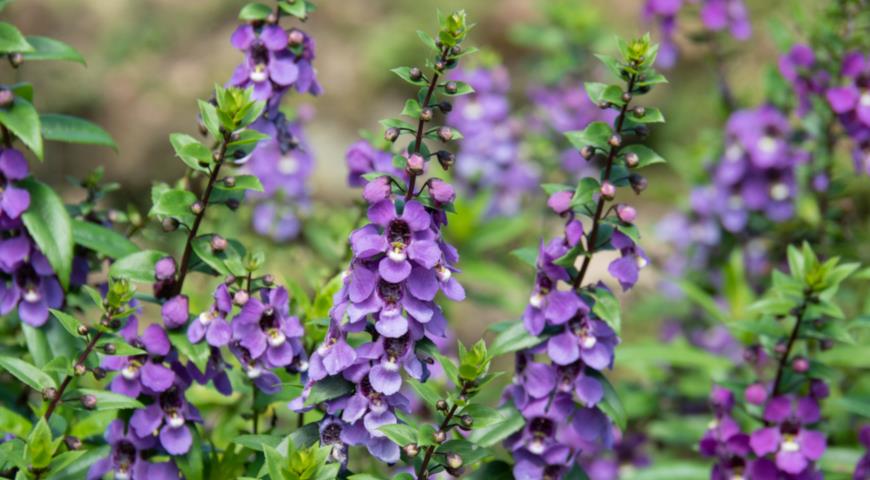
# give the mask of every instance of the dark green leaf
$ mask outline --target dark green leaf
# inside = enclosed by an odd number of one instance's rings
[[[74,48],[66,43],[52,38],[40,36],[27,36],[26,41],[33,47],[33,51],[23,53],[23,57],[25,61],[43,60],[66,60],[76,62],[85,65],[86,63],[81,54]]]
[[[83,389],[77,389],[81,395],[92,395],[97,399],[96,410],[100,411],[105,410],[116,410],[142,408],[144,405],[136,399],[120,394],[105,390]]]
[[[55,381],[48,375],[33,365],[15,357],[4,356],[0,356],[0,367],[6,370],[22,382],[39,392],[49,387],[57,387]]]
[[[22,323],[21,327],[24,334],[27,347],[36,366],[42,368],[52,359],[52,353],[46,335],[46,329],[42,328],[38,328]]]
[[[54,478],[53,476],[64,471],[86,453],[87,453],[87,450],[71,450],[59,454],[52,459],[49,465],[49,469],[46,475],[47,478]]]
[[[76,338],[80,338],[78,331],[78,327],[82,324],[74,317],[64,312],[59,310],[51,309],[51,312],[58,320],[65,330],[72,336]]]
[[[0,122],[25,144],[41,161],[43,158],[43,141],[41,132],[40,119],[38,114],[31,102],[20,96],[16,96],[12,105],[4,108],[0,108]]]
[[[178,349],[179,353],[188,358],[201,372],[205,372],[210,352],[207,342],[191,343],[188,339],[186,333],[182,330],[179,331],[174,331],[169,333],[169,337],[172,344]]]
[[[316,405],[322,402],[345,395],[353,391],[355,385],[340,376],[332,376],[319,381],[313,385],[310,394],[304,405]]]
[[[211,247],[212,234],[207,234],[197,237],[193,242],[193,250],[197,258],[222,275],[231,275],[242,276],[247,274],[242,262],[245,251],[244,247],[239,241],[232,239],[227,239],[227,248],[219,252],[215,252]]]
[[[633,153],[637,154],[639,162],[635,168],[642,168],[659,163],[665,163],[666,160],[650,148],[640,144],[635,144],[624,147],[621,151],[621,154]]]
[[[28,190],[31,200],[30,207],[22,216],[23,221],[32,237],[55,271],[62,286],[66,289],[69,284],[73,255],[73,237],[71,220],[61,199],[50,187],[32,178],[21,181],[22,186]]]
[[[602,288],[596,288],[594,296],[595,298],[595,303],[592,310],[595,315],[605,322],[619,335],[621,328],[621,315],[619,302],[613,294],[609,290]]]
[[[506,354],[533,347],[544,340],[530,334],[526,329],[522,321],[517,321],[509,328],[497,335],[490,345],[488,350],[491,357],[495,357]]]
[[[145,250],[125,256],[113,263],[109,271],[110,276],[114,278],[125,278],[134,281],[146,283],[150,283],[154,282],[155,266],[160,259],[168,256],[166,253],[154,250]]]
[[[72,219],[72,230],[75,243],[113,259],[118,259],[137,252],[139,248],[125,236],[107,227],[97,224],[77,219]]]

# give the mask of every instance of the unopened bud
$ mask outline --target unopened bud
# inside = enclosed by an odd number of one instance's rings
[[[605,180],[601,185],[600,190],[601,196],[607,200],[611,200],[615,197],[616,193],[616,187],[610,182]]]
[[[107,376],[107,372],[104,368],[100,367],[96,367],[91,370],[91,371],[95,379],[100,380],[101,380]]]
[[[447,466],[453,469],[457,469],[463,466],[463,461],[460,455],[456,453],[451,452],[446,455],[446,462]]]
[[[648,184],[648,180],[644,176],[637,174],[633,174],[629,176],[630,184],[635,193],[639,194],[647,188]]]
[[[420,115],[420,119],[427,122],[432,120],[433,116],[433,112],[431,108],[427,107],[426,107],[421,110]]]
[[[199,201],[195,201],[191,206],[190,208],[191,212],[195,215],[197,215],[201,214],[204,208],[203,204]]]
[[[439,163],[444,171],[448,170],[452,167],[455,162],[455,158],[454,154],[450,152],[445,150],[441,150],[436,153],[437,158]]]
[[[10,106],[14,103],[14,94],[11,90],[4,88],[0,88],[0,108],[6,108]]]
[[[58,394],[57,389],[53,387],[48,387],[44,389],[43,388],[42,395],[43,399],[47,401],[51,401],[56,399]]]
[[[16,52],[16,53],[9,54],[9,60],[11,64],[14,68],[18,68],[23,62],[23,55],[20,53]]]
[[[103,351],[107,354],[111,355],[115,354],[116,350],[117,350],[115,345],[110,343],[108,343],[103,346]]]
[[[81,336],[86,336],[88,333],[88,328],[84,325],[79,325],[77,328],[77,333]]]
[[[439,128],[437,134],[439,138],[442,142],[449,142],[453,138],[454,134],[453,130],[449,127],[444,126]]]
[[[233,301],[236,305],[240,306],[244,306],[248,302],[249,298],[249,294],[244,290],[240,290],[235,293],[233,297]]]
[[[262,277],[262,279],[263,283],[267,286],[272,286],[274,282],[274,276],[271,274],[267,274]]]
[[[787,349],[787,347],[785,343],[779,343],[774,347],[775,353],[776,353],[781,355],[785,353]]]
[[[223,179],[223,181],[224,185],[229,188],[235,187],[236,183],[236,178],[232,176],[228,176]]]
[[[82,441],[78,437],[72,436],[67,436],[63,439],[66,445],[69,450],[78,450],[82,448]]]
[[[443,101],[438,104],[438,108],[444,113],[448,113],[452,111],[452,104],[448,101]]]
[[[92,410],[97,407],[97,398],[93,395],[88,394],[81,396],[80,401],[82,405],[85,409]]]
[[[419,175],[423,173],[424,169],[424,158],[420,154],[414,153],[409,156],[407,160],[407,168],[409,172],[414,175]]]
[[[219,253],[225,251],[228,245],[228,243],[226,239],[219,235],[213,235],[210,242],[210,246],[213,253]]]
[[[300,45],[304,42],[304,34],[300,31],[295,29],[288,33],[288,38],[289,44],[293,46]]]
[[[820,346],[822,350],[829,350],[833,348],[835,344],[833,340],[829,339],[825,339],[821,341],[821,345]]]
[[[434,433],[433,437],[436,443],[440,444],[446,441],[446,434],[443,430],[439,430]]]
[[[443,412],[447,411],[448,407],[447,403],[445,400],[441,399],[436,402],[436,409]]]
[[[173,218],[168,217],[164,218],[161,225],[164,232],[171,232],[176,231],[179,225],[178,221]]]
[[[462,49],[460,45],[456,45],[451,48],[451,54],[454,56],[459,55],[462,51]]]
[[[614,134],[609,138],[608,143],[613,147],[619,147],[622,143],[622,139],[620,135],[618,134]]]
[[[630,152],[625,155],[625,163],[628,168],[632,168],[636,167],[639,163],[639,156],[634,152]]]
[[[638,117],[643,117],[645,114],[645,108],[641,106],[638,106],[633,109],[633,113]]]
[[[414,81],[418,81],[422,79],[423,75],[421,70],[417,67],[412,67],[409,71],[409,75],[410,79]]]
[[[623,93],[621,98],[626,103],[631,101],[632,97],[631,93],[627,92]]]
[[[604,101],[602,101],[598,103],[598,107],[603,110],[609,109],[612,105],[610,102]]]
[[[458,85],[455,81],[449,81],[445,84],[444,88],[446,93],[451,94],[455,94],[458,90]]]
[[[229,199],[225,202],[225,203],[228,208],[234,211],[239,208],[240,204],[240,200],[233,198]]]
[[[87,367],[83,364],[82,363],[78,363],[74,365],[73,369],[74,373],[76,376],[80,376],[84,375],[87,371]]]
[[[399,129],[394,127],[390,127],[385,130],[384,135],[385,140],[391,142],[395,142],[398,138],[400,133]]]
[[[792,367],[795,372],[800,373],[804,373],[808,371],[810,366],[809,361],[804,357],[796,357],[792,363]]]
[[[586,160],[590,159],[594,153],[594,148],[591,146],[587,145],[587,146],[582,147],[579,152],[582,158]]]
[[[464,427],[471,428],[473,425],[473,418],[469,415],[463,415],[461,418],[461,422]]]
[[[435,70],[439,71],[439,72],[443,71],[446,67],[446,66],[445,62],[440,61],[436,61],[434,65]]]
[[[626,223],[632,223],[636,219],[637,213],[635,209],[628,205],[622,204],[617,206],[616,210],[618,218],[622,221]]]
[[[412,443],[405,446],[403,448],[404,453],[410,458],[414,458],[419,452],[419,447],[415,444]]]

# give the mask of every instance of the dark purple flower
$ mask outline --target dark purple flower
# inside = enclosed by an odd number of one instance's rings
[[[148,437],[157,434],[161,446],[171,455],[182,455],[188,452],[192,444],[192,435],[187,421],[202,421],[198,412],[185,398],[183,386],[177,384],[156,396],[151,404],[135,411],[130,419],[130,426],[138,437]]]
[[[201,313],[195,320],[190,323],[187,332],[188,339],[193,343],[201,342],[204,338],[212,347],[221,347],[228,344],[232,336],[232,329],[227,321],[227,317],[232,310],[232,299],[226,284],[220,284],[214,292],[214,303],[211,308]]]
[[[27,324],[36,327],[42,326],[49,319],[49,308],[60,308],[64,301],[63,290],[49,262],[29,237],[22,233],[0,241],[0,293],[0,314],[5,315],[17,307],[19,317]]]
[[[870,425],[863,425],[859,431],[858,437],[860,442],[866,450],[865,454],[861,457],[856,465],[853,476],[853,480],[866,480],[870,479]]]
[[[173,385],[176,380],[174,370],[164,365],[164,361],[171,351],[171,344],[165,331],[158,325],[154,324],[148,325],[140,336],[138,332],[139,324],[138,319],[131,317],[119,333],[131,346],[145,350],[145,354],[128,356],[104,356],[101,365],[105,369],[118,372],[110,384],[110,390],[136,399],[142,393],[153,394],[165,391]]]
[[[12,220],[17,219],[30,206],[30,196],[28,191],[15,185],[16,181],[26,178],[30,172],[27,161],[21,152],[12,148],[2,148],[0,152],[0,211]]]
[[[779,396],[770,400],[764,410],[764,420],[776,425],[757,430],[751,434],[750,445],[755,454],[762,457],[773,453],[777,468],[789,474],[797,475],[805,471],[811,464],[822,456],[826,448],[826,438],[824,433],[805,428],[805,425],[816,423],[820,418],[819,406],[814,399],[806,397],[794,398],[786,396]]]
[[[105,437],[111,449],[108,457],[99,460],[90,467],[87,476],[87,480],[99,480],[111,472],[114,479],[147,480],[174,480],[178,478],[179,474],[177,467],[171,462],[152,463],[143,459],[142,452],[154,448],[157,442],[155,438],[150,434],[142,436],[137,435],[131,430],[125,432],[126,428],[124,421],[117,419],[111,422],[106,430]]]
[[[243,306],[241,311],[232,321],[233,339],[238,341],[255,359],[262,359],[269,368],[283,367],[291,364],[302,351],[301,340],[304,331],[298,318],[289,315],[289,297],[286,289],[281,287],[273,289],[263,289],[262,299],[252,298]]]

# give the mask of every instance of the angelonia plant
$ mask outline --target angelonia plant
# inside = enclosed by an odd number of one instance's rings
[[[638,244],[637,211],[631,204],[614,201],[620,187],[628,187],[638,194],[646,188],[646,180],[636,170],[665,160],[640,142],[649,134],[648,124],[665,121],[659,110],[638,101],[656,85],[667,81],[653,69],[658,47],[646,36],[629,42],[620,41],[620,57],[599,56],[608,70],[619,80],[619,84],[587,83],[585,87],[593,102],[606,104],[617,112],[613,124],[593,122],[580,131],[566,132],[567,137],[584,158],[602,157],[603,167],[598,177],[583,177],[576,186],[544,185],[549,194],[548,206],[565,220],[563,234],[547,242],[542,242],[537,254],[535,287],[523,316],[521,333],[534,339],[534,344],[517,352],[515,383],[504,395],[522,414],[524,427],[505,441],[515,460],[513,474],[517,479],[556,478],[578,474],[580,467],[576,460],[582,451],[611,448],[615,430],[625,428],[624,412],[604,372],[613,367],[616,347],[620,342],[620,306],[611,289],[603,281],[592,281],[587,277],[592,259],[602,251],[615,250],[619,257],[610,263],[607,270],[625,292],[638,282],[640,270],[647,264],[646,254]]]

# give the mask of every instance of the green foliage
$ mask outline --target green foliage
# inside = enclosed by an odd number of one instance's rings
[[[43,143],[40,118],[31,101],[22,96],[15,96],[13,103],[7,107],[0,107],[0,123],[26,145],[34,154],[38,159],[43,160]]]
[[[86,65],[85,59],[82,56],[76,49],[61,41],[52,38],[39,36],[26,36],[26,42],[32,47],[31,51],[22,52],[23,60],[28,61],[51,60],[63,60],[70,61]]]
[[[22,180],[22,185],[30,192],[31,202],[30,208],[21,216],[30,234],[55,271],[62,286],[67,289],[72,268],[73,250],[73,236],[71,220],[62,201],[50,187],[32,178]]]

